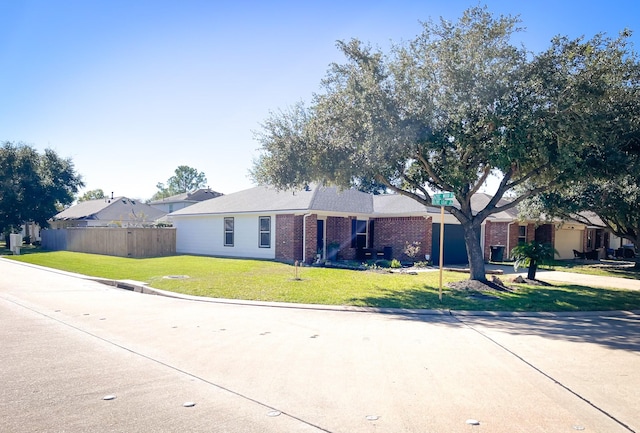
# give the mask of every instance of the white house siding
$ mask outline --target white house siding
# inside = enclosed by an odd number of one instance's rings
[[[564,227],[556,231],[555,238],[555,248],[559,254],[556,258],[565,259],[570,259],[574,258],[573,250],[582,251],[583,249],[583,240],[584,226],[576,226]]]
[[[275,259],[275,215],[265,214],[258,215],[195,216],[173,217],[173,225],[176,229],[176,253],[190,254],[269,259]],[[262,215],[271,217],[271,248],[259,248],[259,219]],[[234,217],[234,246],[224,246],[224,217]]]

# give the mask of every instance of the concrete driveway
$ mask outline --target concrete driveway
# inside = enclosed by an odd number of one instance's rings
[[[390,432],[640,432],[640,315],[625,312],[573,315],[486,316],[466,314],[388,314],[240,305],[195,301],[148,295],[113,288],[88,280],[0,259],[0,431],[7,432]]]

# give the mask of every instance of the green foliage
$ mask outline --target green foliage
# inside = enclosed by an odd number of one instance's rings
[[[511,258],[515,260],[514,265],[514,269],[524,266],[529,266],[532,261],[542,264],[553,261],[554,257],[557,252],[551,244],[532,241],[515,246],[511,251]]]
[[[517,271],[519,267],[525,266],[529,268],[528,278],[532,280],[535,279],[535,275],[538,265],[552,262],[557,251],[553,247],[551,244],[533,241],[521,244],[515,247],[511,251],[511,258],[514,259],[514,269]]]
[[[105,198],[104,190],[100,189],[94,189],[96,190],[91,190],[86,192],[80,197],[78,198],[78,202],[80,202]]]
[[[583,163],[564,173],[570,180],[550,189],[543,194],[530,199],[519,209],[522,215],[528,217],[546,216],[577,220],[588,225],[604,225],[617,235],[636,243],[640,241],[640,131],[640,67],[637,54],[629,50],[626,39],[630,32],[624,32],[619,39],[611,40],[598,36],[584,44],[564,42],[567,51],[571,53],[572,68],[581,71],[578,80],[569,87],[559,82],[558,93],[564,100],[564,94],[579,93],[583,95],[581,103],[563,110],[569,112],[579,125],[584,121],[590,122],[591,128],[574,129],[575,133],[580,133],[586,148],[574,157]],[[562,52],[550,53],[546,56],[562,56]],[[586,68],[587,63],[594,67]]]
[[[84,185],[80,175],[76,174],[73,163],[70,159],[62,159],[52,150],[46,149],[42,155],[32,147],[21,143],[17,144],[5,142],[0,149],[0,229],[6,232],[18,227],[25,222],[33,221],[45,228],[48,219],[58,213],[61,207],[70,205],[73,201],[78,189]]]
[[[152,198],[152,200],[157,200],[175,195],[194,191],[200,188],[204,188],[207,182],[206,175],[202,172],[198,172],[197,169],[184,165],[180,165],[174,170],[174,175],[169,178],[166,186],[162,183],[157,183],[158,192],[156,192]]]
[[[399,260],[395,259],[392,259],[391,264],[390,262],[390,267],[396,269],[398,269],[402,267],[402,266]]]
[[[381,259],[375,261],[374,265],[379,268],[389,268],[391,267],[391,263],[389,260]]]
[[[555,38],[547,51],[534,55],[511,44],[512,35],[518,31],[519,19],[509,16],[493,17],[485,8],[473,7],[456,22],[425,23],[421,35],[384,53],[355,39],[337,43],[347,62],[332,65],[310,107],[299,104],[289,110],[270,114],[257,137],[263,149],[251,172],[255,180],[281,188],[298,187],[314,180],[355,188],[375,182],[428,206],[431,201],[430,191],[453,191],[460,206],[448,207],[464,228],[472,279],[485,279],[483,253],[480,243],[480,227],[488,216],[518,205],[523,200],[545,191],[562,188],[579,177],[587,178],[603,167],[598,162],[610,146],[619,146],[623,130],[637,118],[638,64],[633,51],[627,46],[628,33],[612,41],[599,35],[590,40]],[[481,209],[471,209],[471,199],[492,173],[502,178],[494,197]],[[499,202],[508,193],[516,193],[516,199],[507,204]]]

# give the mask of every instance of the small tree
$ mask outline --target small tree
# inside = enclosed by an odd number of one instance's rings
[[[90,190],[86,192],[80,197],[78,198],[78,202],[88,201],[93,200],[100,199],[104,199],[105,197],[104,191],[101,189],[93,189],[95,190]]]
[[[196,169],[185,165],[181,165],[176,168],[173,175],[168,179],[166,187],[164,183],[157,183],[156,186],[158,190],[151,199],[153,200],[157,200],[178,194],[192,192],[199,188],[203,188],[206,186],[207,180],[204,172],[200,172]]]
[[[528,271],[527,278],[534,281],[538,265],[550,262],[554,257],[557,252],[551,244],[532,241],[532,242],[521,244],[511,250],[511,257],[515,260],[514,265],[514,269],[517,271],[519,267],[528,266]]]

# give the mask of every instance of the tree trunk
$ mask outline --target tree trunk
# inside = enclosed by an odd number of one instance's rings
[[[481,234],[481,230],[480,225],[475,225],[471,222],[462,224],[464,231],[464,236],[470,271],[470,279],[485,282],[487,281],[485,268],[484,255],[480,242]]]
[[[535,260],[531,260],[530,263],[528,270],[527,278],[530,280],[535,280],[535,277],[538,265],[536,261]]]

